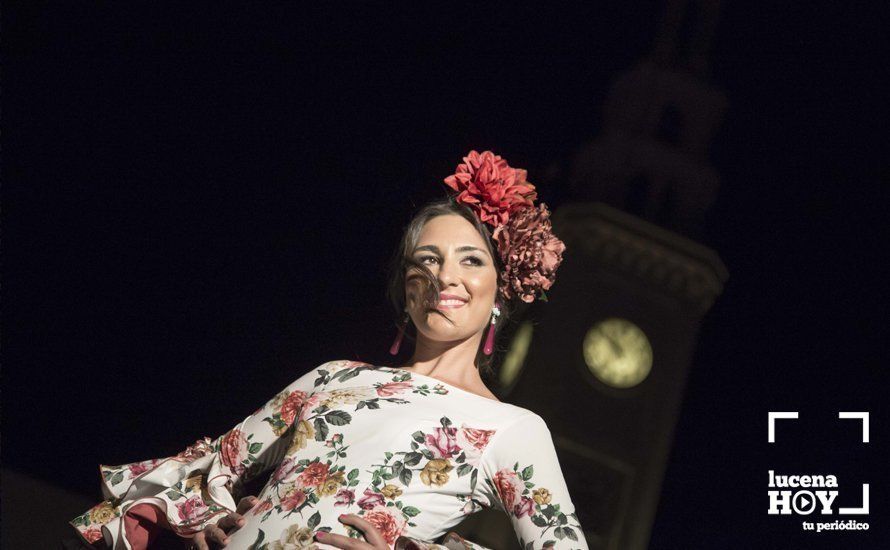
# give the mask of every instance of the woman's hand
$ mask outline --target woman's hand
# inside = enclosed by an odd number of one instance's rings
[[[343,523],[356,528],[362,531],[367,542],[341,535],[328,533],[323,531],[317,532],[315,536],[318,541],[336,548],[352,550],[389,550],[390,547],[381,533],[370,523],[359,516],[354,514],[343,514],[338,519]]]
[[[237,505],[236,512],[228,514],[216,524],[206,526],[204,530],[196,534],[192,539],[187,541],[187,548],[198,550],[210,550],[210,543],[214,543],[214,548],[219,547],[223,547],[229,542],[228,535],[232,533],[244,525],[245,521],[243,514],[255,506],[257,502],[257,497],[252,496],[248,496],[241,499]]]

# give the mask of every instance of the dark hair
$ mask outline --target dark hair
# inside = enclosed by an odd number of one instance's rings
[[[405,227],[398,248],[390,261],[387,294],[396,315],[396,326],[400,323],[404,315],[406,274],[412,268],[416,268],[425,281],[423,298],[426,303],[437,304],[440,290],[438,280],[427,266],[414,259],[413,252],[417,245],[422,229],[428,221],[435,217],[445,215],[459,215],[471,223],[481,235],[494,262],[499,284],[503,266],[489,230],[478,218],[470,208],[450,197],[429,202],[423,206]],[[483,377],[488,378],[493,376],[497,344],[493,355],[484,355],[484,336],[476,356],[476,365]],[[500,313],[495,328],[495,345],[498,337],[509,320],[511,314],[509,301],[504,297],[498,284],[496,301],[499,305]],[[416,342],[416,329],[409,320],[405,333],[406,337]]]

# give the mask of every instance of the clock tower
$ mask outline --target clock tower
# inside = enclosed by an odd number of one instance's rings
[[[707,160],[707,148],[727,105],[725,97],[706,78],[708,44],[717,21],[718,1],[668,1],[652,53],[615,80],[605,103],[601,136],[580,148],[564,174],[575,202],[561,205],[553,214],[554,232],[567,244],[564,259],[546,304],[533,304],[520,316],[500,373],[504,399],[540,413],[551,429],[566,480],[591,549],[640,550],[647,548],[685,385],[702,319],[721,292],[728,273],[716,253],[693,239],[700,234],[719,187],[719,176]]]
[[[659,498],[661,482],[702,317],[720,292],[728,274],[716,254],[704,246],[602,203],[565,205],[553,215],[554,231],[566,244],[566,255],[546,304],[531,305],[514,336],[500,375],[506,400],[535,411],[546,420],[554,438],[563,472],[591,549],[645,549]]]
[[[720,0],[673,0],[667,3],[652,53],[614,80],[604,106],[602,130],[596,139],[579,147],[566,167],[556,164],[543,188],[566,184],[574,201],[555,208],[552,218],[554,232],[567,246],[547,303],[533,303],[516,312],[506,353],[500,362],[498,394],[505,400],[538,412],[549,425],[570,493],[591,550],[642,550],[647,548],[686,381],[702,319],[722,290],[728,272],[715,252],[697,242],[719,187],[719,175],[707,160],[707,148],[727,105],[726,97],[707,80],[708,48],[717,20]],[[505,518],[483,512],[461,528],[468,538],[494,548],[516,548],[515,536]]]

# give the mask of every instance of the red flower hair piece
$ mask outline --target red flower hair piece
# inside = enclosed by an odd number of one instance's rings
[[[489,151],[485,151],[481,154],[473,149],[456,168],[456,173],[444,179],[444,183],[457,192],[457,200],[471,207],[481,221],[495,228],[507,222],[511,214],[517,210],[532,205],[537,196],[534,186],[525,180],[527,171],[510,167],[503,158]]]
[[[553,234],[549,211],[545,203],[534,205],[537,194],[533,185],[526,181],[526,171],[509,166],[503,158],[489,151],[480,154],[473,149],[457,167],[457,172],[443,180],[456,193],[455,200],[470,207],[481,221],[493,227],[492,237],[504,268],[500,274],[500,290],[506,299],[518,298],[530,304],[537,297],[546,300],[545,290],[551,287],[555,279],[555,273],[561,262],[566,245]]]

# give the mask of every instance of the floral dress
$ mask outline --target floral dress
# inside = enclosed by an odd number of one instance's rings
[[[333,548],[315,540],[314,532],[325,531],[360,538],[362,533],[338,521],[339,514],[358,514],[378,528],[392,548],[446,548],[432,543],[465,518],[484,507],[497,507],[508,514],[523,549],[588,549],[562,474],[549,431],[541,417],[526,409],[481,396],[414,372],[342,359],[322,364],[296,380],[238,425],[215,440],[204,438],[175,456],[118,466],[100,466],[106,500],[69,522],[89,543],[103,539],[112,549],[133,548],[125,520],[129,509],[138,504],[153,504],[177,535],[188,537],[234,510],[241,486],[255,476],[274,468],[254,507],[245,514],[245,525],[230,535],[229,549],[273,550]],[[482,548],[461,539],[460,548]]]

